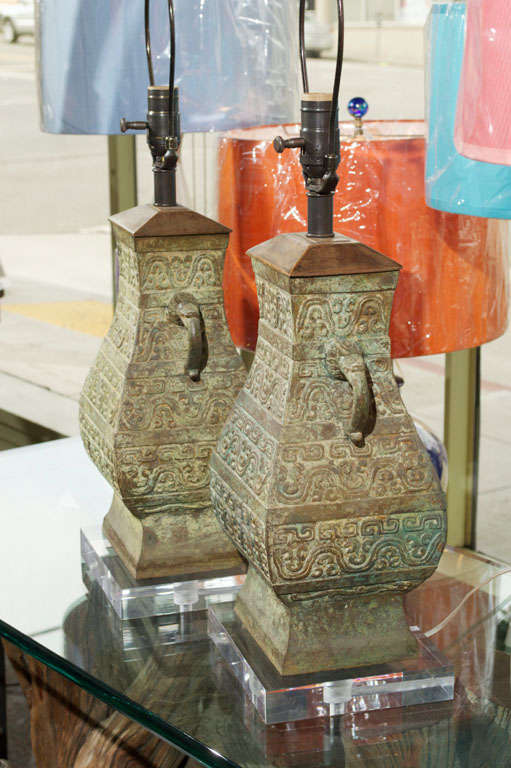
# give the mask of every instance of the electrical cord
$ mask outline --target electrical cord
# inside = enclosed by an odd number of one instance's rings
[[[475,587],[469,592],[464,597],[455,609],[449,614],[437,625],[424,633],[425,637],[429,638],[435,635],[443,629],[459,612],[465,603],[478,591],[489,584],[496,579],[506,574],[511,573],[511,568],[505,568]]]

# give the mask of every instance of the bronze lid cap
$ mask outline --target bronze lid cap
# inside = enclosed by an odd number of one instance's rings
[[[293,278],[345,275],[396,271],[402,268],[400,264],[367,246],[343,235],[335,234],[333,238],[310,238],[304,233],[279,235],[250,249],[248,254],[261,262],[271,266],[281,273]]]
[[[144,204],[130,209],[110,217],[110,221],[123,229],[136,238],[194,235],[228,234],[231,230],[223,225],[201,214],[182,206],[160,207],[148,204]]]

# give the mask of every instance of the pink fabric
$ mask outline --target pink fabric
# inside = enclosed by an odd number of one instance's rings
[[[472,159],[493,163],[511,165],[511,0],[467,0],[467,24],[464,61],[459,91],[455,135],[455,145],[459,153]]]

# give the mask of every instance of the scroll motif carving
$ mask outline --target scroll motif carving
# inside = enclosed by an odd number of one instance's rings
[[[113,321],[84,387],[81,399],[81,430],[87,450],[103,474],[122,495],[124,503],[137,514],[147,506],[163,506],[198,490],[202,493],[202,506],[208,505],[209,457],[219,432],[233,406],[234,400],[245,378],[243,366],[229,337],[222,304],[221,287],[223,251],[214,249],[138,252],[134,242],[130,247],[124,240],[117,245],[120,262],[119,297]],[[211,356],[215,362],[214,370],[207,368],[199,382],[191,382],[183,372],[187,349],[187,330],[170,322],[169,309],[174,295],[181,295],[186,288],[198,303],[203,301],[206,327],[210,332]],[[112,433],[104,436],[98,427],[106,422]],[[195,496],[190,505],[197,505]]]
[[[386,334],[392,305],[392,296],[390,291],[381,293],[335,294],[323,296],[318,295],[305,297],[298,302],[295,326],[297,337],[305,341],[316,341],[330,338],[334,333],[344,336],[360,336]]]
[[[331,309],[328,299],[312,298],[308,298],[303,303],[299,311],[296,323],[296,331],[304,340],[309,341],[320,339],[326,339],[331,335],[334,326]]]
[[[219,428],[224,424],[233,404],[229,391],[216,389],[213,381],[210,386],[202,386],[194,392],[184,386],[181,390],[173,389],[169,384],[162,393],[154,396],[141,393],[126,399],[125,405],[120,418],[120,424],[123,429],[127,430],[152,432],[179,426],[186,422],[191,427],[214,427]]]
[[[258,401],[266,407],[271,414],[277,418],[282,419],[286,400],[290,361],[276,352],[264,339],[259,339],[257,359],[252,366],[245,383],[245,389]]]
[[[394,378],[388,333],[395,279],[378,273],[344,276],[286,280],[284,273],[272,274],[269,264],[255,262],[261,324],[254,363],[240,399],[224,428],[212,459],[212,499],[219,519],[239,549],[278,591],[287,600],[309,599],[316,583],[319,591],[331,588],[318,583],[336,579],[336,591],[348,595],[406,591],[424,580],[438,562],[445,541],[446,523],[437,476],[404,406]],[[353,415],[368,410],[367,424]],[[365,388],[359,385],[357,376],[364,376]],[[370,409],[362,406],[370,399]]]
[[[244,504],[234,490],[230,489],[213,474],[211,486],[212,503],[219,520],[222,524],[224,529],[236,546],[250,562],[255,563],[261,572],[269,577],[268,559],[266,550],[264,526],[254,515],[248,505]]]
[[[273,468],[276,449],[275,441],[266,436],[261,426],[239,408],[235,408],[231,418],[221,434],[217,447],[218,454],[226,465],[230,467],[237,477],[243,480],[252,491],[258,495],[262,493],[265,485]]]
[[[256,278],[260,307],[260,320],[266,322],[274,329],[287,336],[291,334],[292,324],[292,319],[291,300],[289,295],[279,288]]]
[[[317,376],[311,379],[295,379],[292,385],[288,409],[289,419],[294,422],[323,421],[337,422],[341,416],[349,413],[351,406],[351,392],[348,384],[343,382],[330,381],[325,377]]]
[[[117,242],[116,249],[119,260],[119,278],[120,284],[124,283],[123,288],[125,289],[128,287],[138,292],[138,272],[136,254],[132,249],[124,244]],[[132,292],[124,290],[122,293],[128,295]]]
[[[129,448],[119,452],[119,484],[128,496],[135,497],[151,493],[160,494],[170,494],[177,492],[181,495],[188,490],[205,488],[209,481],[208,463],[211,446],[197,444],[193,446],[187,445],[163,445],[157,448]]]
[[[359,297],[350,296],[346,297],[340,296],[332,299],[332,310],[336,329],[346,334],[354,335],[379,334],[386,333],[391,309],[391,302],[384,300],[389,298],[388,293],[371,295],[363,294]]]
[[[165,390],[165,379],[163,378],[142,377],[137,379],[129,379],[126,381],[127,393],[129,397],[133,397],[157,395],[163,394]]]
[[[114,471],[113,456],[113,447],[109,442],[103,431],[98,428],[82,406],[80,413],[80,432],[84,446],[91,459],[105,478],[111,484],[113,488],[118,489],[117,479]]]
[[[205,287],[221,287],[221,276],[217,263],[219,259],[212,254],[198,251],[190,253],[172,253],[171,257],[159,254],[148,254],[141,266],[141,288],[143,292],[162,291],[172,289],[178,290],[189,289],[201,289]]]
[[[431,466],[427,460],[415,454],[401,454],[397,462],[390,463],[381,458],[371,457],[371,451],[355,456],[337,444],[316,447],[316,457],[320,448],[327,451],[330,456],[339,459],[334,463],[322,461],[320,466],[318,458],[309,458],[314,446],[310,446],[307,453],[305,449],[287,447],[282,453],[278,467],[276,497],[281,504],[310,504],[326,502],[334,503],[362,495],[366,499],[375,499],[430,490],[436,487],[436,483]]]
[[[184,359],[186,339],[186,333],[184,329],[180,328],[175,329],[171,327],[168,321],[156,323],[151,327],[149,326],[141,331],[133,362],[139,363],[160,362],[170,361],[176,357]]]
[[[325,455],[325,448],[322,444],[312,443],[305,445],[301,445],[285,446],[282,450],[282,460],[286,463],[297,463],[300,461],[314,462],[322,460]]]
[[[377,572],[429,566],[434,567],[445,542],[445,534],[442,510],[425,514],[395,515],[384,518],[362,518],[354,521],[344,520],[303,524],[281,525],[272,530],[270,545],[272,553],[272,564],[281,579],[286,581],[309,580],[322,580],[350,574],[371,571]]]

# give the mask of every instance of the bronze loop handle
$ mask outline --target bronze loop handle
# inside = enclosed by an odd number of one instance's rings
[[[176,296],[171,313],[172,320],[188,330],[188,353],[185,365],[185,373],[189,376],[192,381],[196,382],[200,381],[201,373],[206,367],[208,358],[208,349],[203,318],[199,304],[192,297],[186,296]]]
[[[367,369],[362,350],[356,342],[346,340],[342,341],[334,339],[327,344],[325,350],[325,363],[329,374],[350,384],[353,394],[353,403],[347,432],[352,443],[360,447],[364,444],[365,438],[373,431],[376,407]]]

